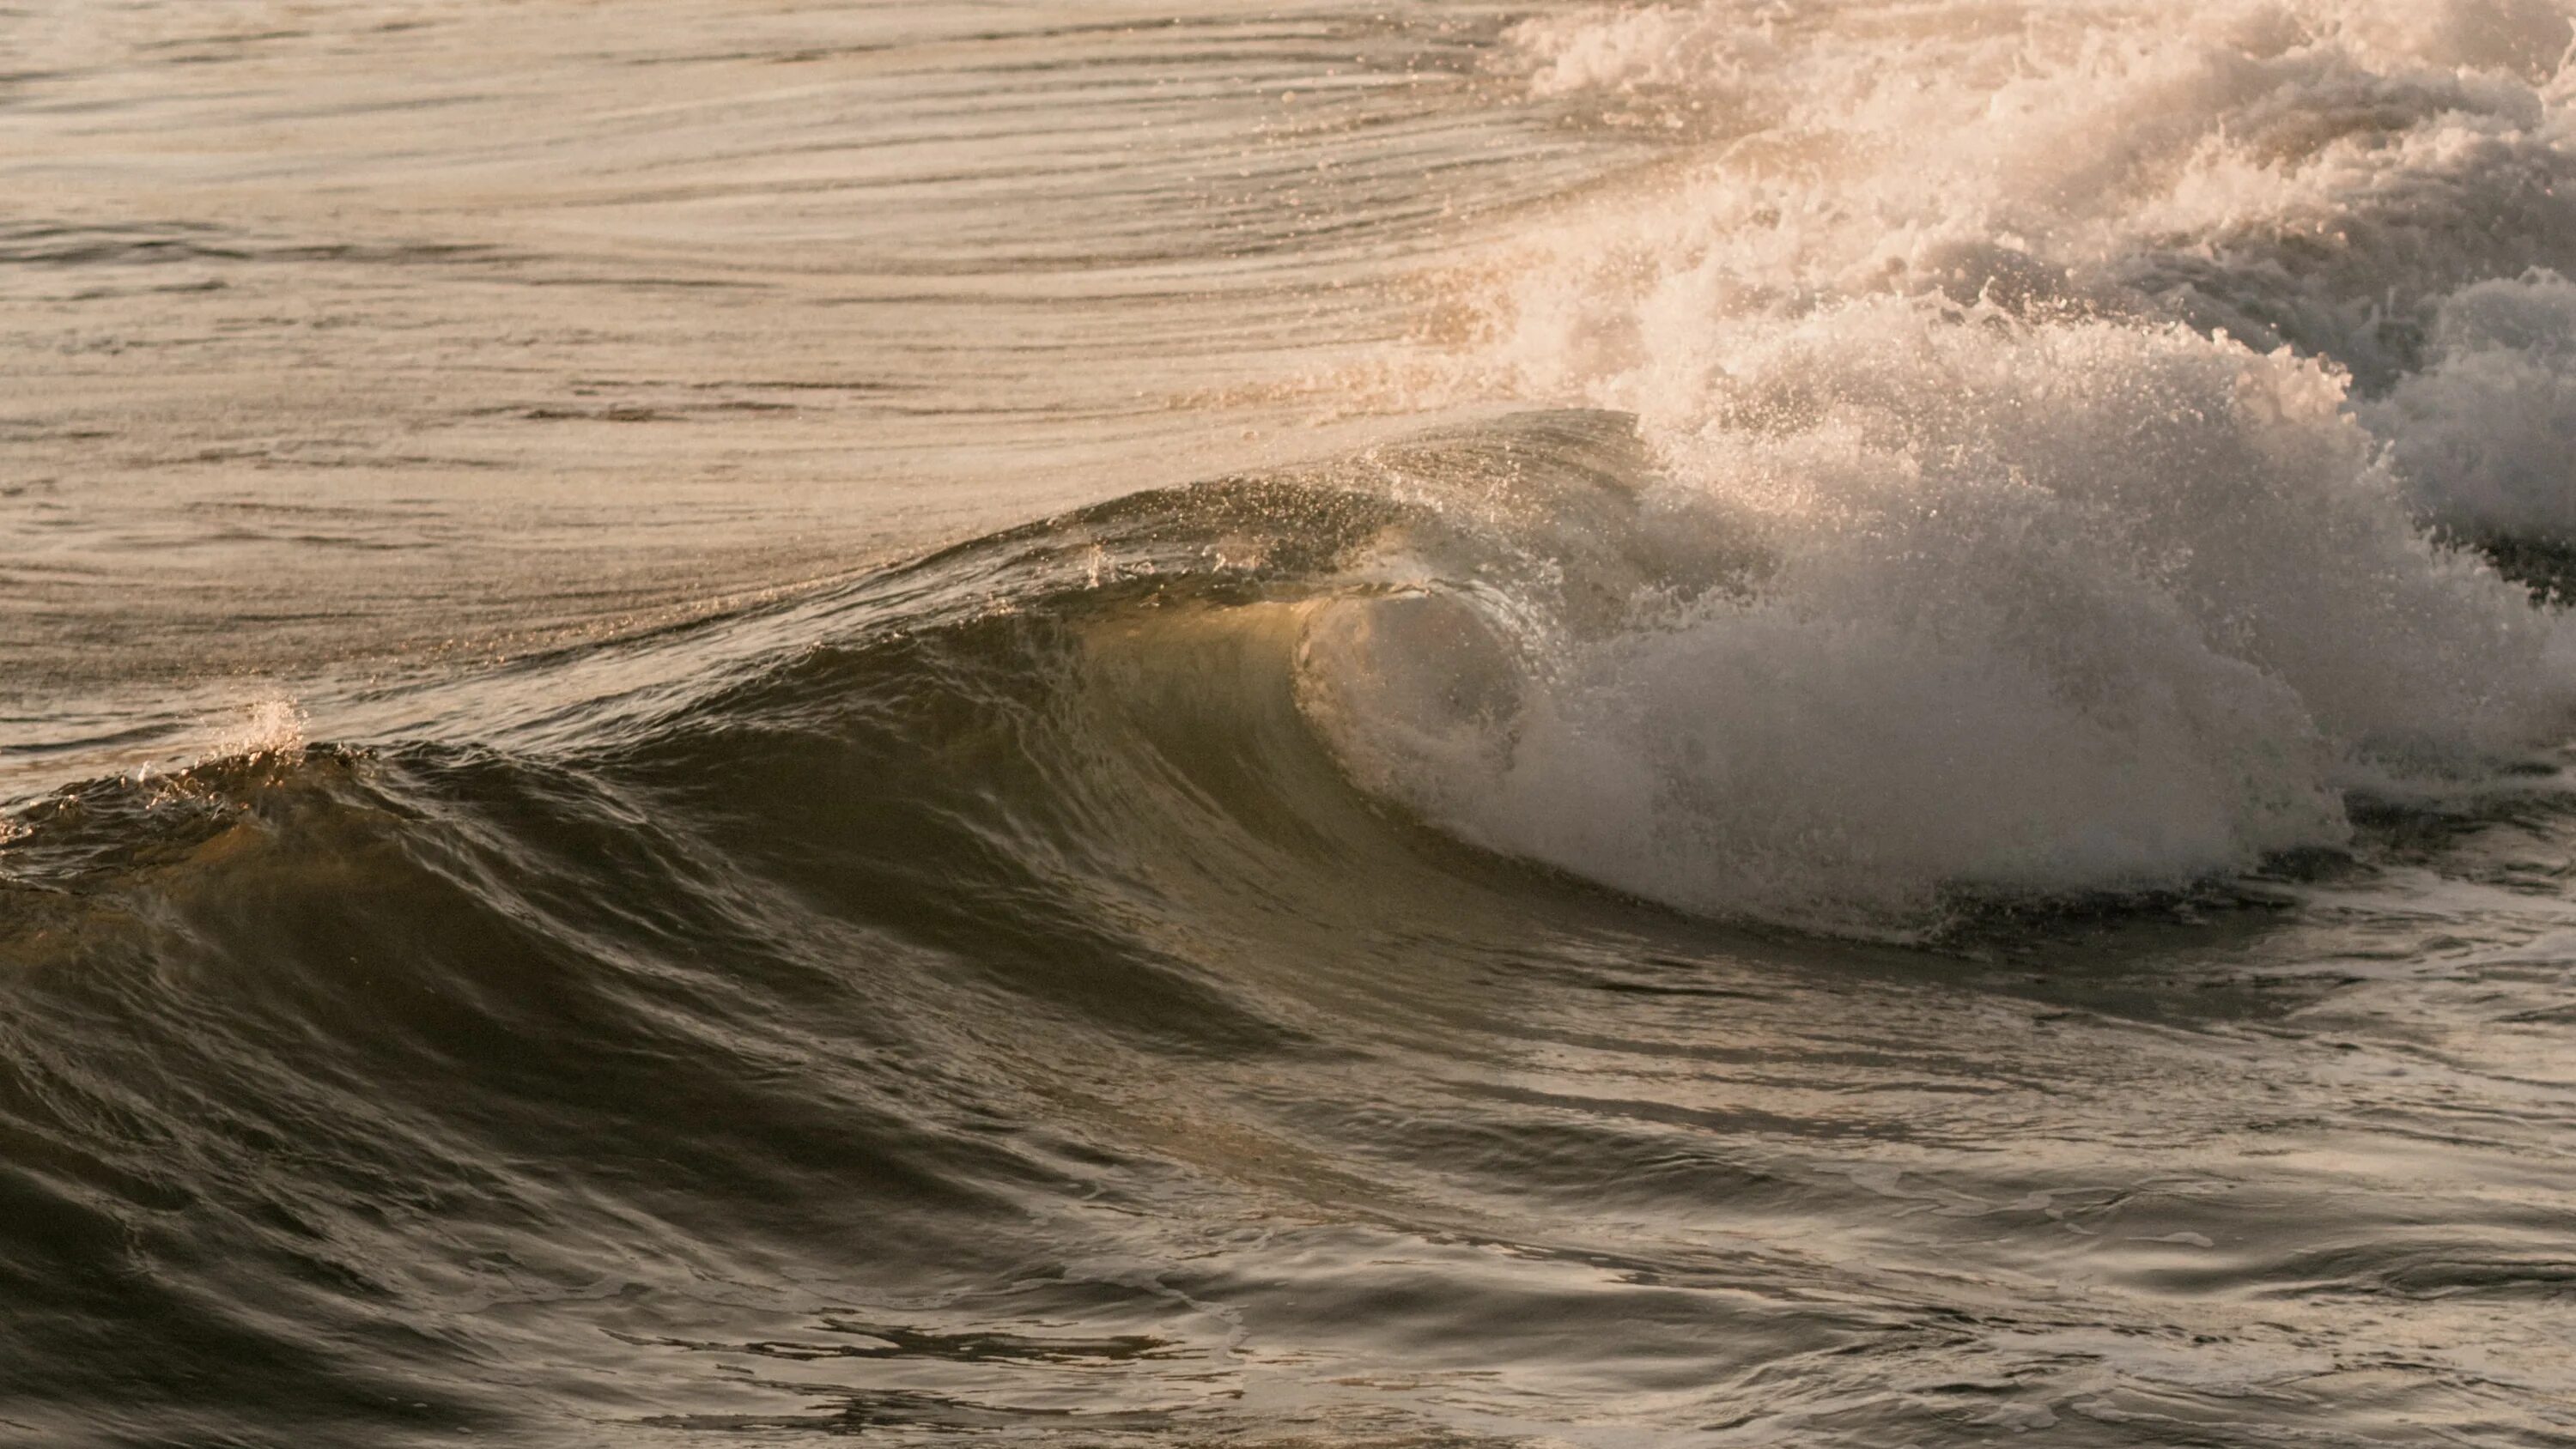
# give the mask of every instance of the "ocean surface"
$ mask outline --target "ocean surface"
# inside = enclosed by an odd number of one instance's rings
[[[2576,746],[2576,67],[2572,0],[1721,0],[1640,6],[769,0],[15,0],[0,20],[0,1444],[32,1446],[1440,1446],[2576,1446]]]

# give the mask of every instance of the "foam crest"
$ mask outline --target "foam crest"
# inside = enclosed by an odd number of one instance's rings
[[[1880,298],[1739,335],[1731,372],[1705,374],[1693,432],[1666,437],[1670,476],[1639,496],[1635,527],[1664,531],[1675,514],[1716,515],[1775,559],[1748,588],[1706,590],[1680,606],[1652,587],[1636,590],[1627,627],[1606,629],[1481,607],[1489,643],[1459,621],[1480,599],[1458,592],[1435,628],[1337,625],[1317,637],[1318,713],[1366,780],[1477,841],[1689,908],[1859,931],[1920,928],[1962,894],[2019,897],[2168,886],[2348,838],[2347,794],[2457,782],[2557,728],[2568,699],[2560,627],[2479,561],[2439,548],[2411,527],[2336,374],[2283,352],[2263,358],[2173,324],[2151,329],[2104,321],[1962,325],[1909,301]],[[1520,659],[1513,711],[1496,706],[1499,658]]]
[[[1859,931],[1920,930],[1954,900],[2162,888],[2350,838],[2349,800],[2457,791],[2566,731],[2576,678],[2563,617],[2428,531],[2567,534],[2575,526],[2576,180],[2568,124],[2570,7],[2555,0],[2461,0],[2439,5],[2315,2],[2220,6],[1668,6],[1543,18],[1515,32],[1539,97],[1729,118],[1683,181],[1578,213],[1529,238],[1489,303],[1483,386],[1634,413],[1657,462],[1636,527],[1694,514],[1772,560],[1737,590],[1633,590],[1623,626],[1582,628],[1471,589],[1403,629],[1339,620],[1312,633],[1309,701],[1361,778],[1475,840],[1688,908]],[[1474,690],[1422,689],[1467,668]]]

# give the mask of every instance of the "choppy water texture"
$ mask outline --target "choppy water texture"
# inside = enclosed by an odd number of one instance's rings
[[[2576,12],[2563,0],[2265,0],[1129,9],[1119,5],[35,0],[0,15],[0,1044],[0,1441],[41,1446],[780,1443],[2576,1446],[2576,637],[2558,600],[2576,552]]]

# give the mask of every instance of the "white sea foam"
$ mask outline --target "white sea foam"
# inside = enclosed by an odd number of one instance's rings
[[[1457,594],[1503,648],[1465,627],[1326,619],[1311,632],[1309,701],[1361,776],[1474,839],[1687,907],[1863,930],[1919,927],[1954,893],[2040,894],[2167,885],[2348,838],[2347,797],[2458,782],[2565,732],[2575,679],[2563,618],[2425,530],[2576,538],[2576,151],[2569,125],[2571,8],[2553,0],[2460,0],[2444,5],[2320,1],[2189,8],[2114,4],[1652,8],[1548,18],[1517,31],[1535,94],[1584,107],[1721,117],[1703,162],[1679,183],[1584,210],[1523,241],[1485,305],[1482,387],[1635,413],[1663,472],[1641,497],[1641,529],[1691,516],[1777,560],[1743,591],[1636,591],[1627,625],[1605,630]],[[1391,681],[1452,675],[1517,660],[1509,709]]]
[[[2426,368],[2399,381],[2386,397],[2363,404],[2360,417],[2391,443],[2393,456],[2425,516],[2466,535],[2576,540],[2576,286],[2555,273],[2536,270],[2520,278],[2488,281],[2462,289],[2441,306]]]

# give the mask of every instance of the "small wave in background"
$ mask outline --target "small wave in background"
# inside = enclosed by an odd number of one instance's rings
[[[31,62],[0,91],[33,221],[0,238],[13,319],[0,619],[0,1440],[50,1445],[800,1442],[2295,1445],[2576,1443],[2573,652],[2562,596],[2576,553],[2576,17],[2560,2],[1487,7],[1052,17],[1015,7],[635,6],[252,8],[213,28],[144,4],[14,16]]]

